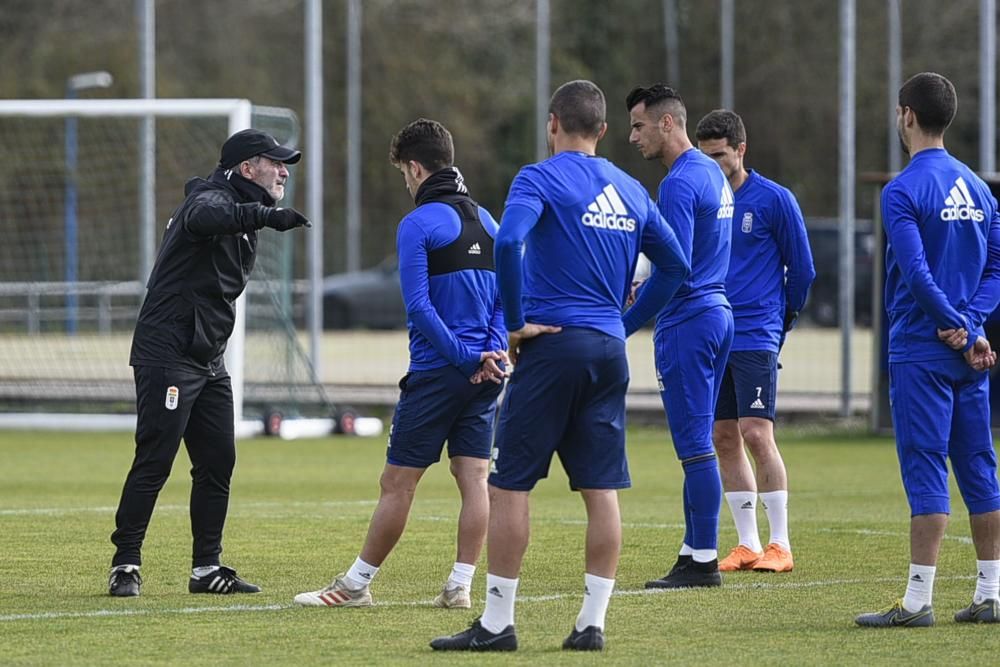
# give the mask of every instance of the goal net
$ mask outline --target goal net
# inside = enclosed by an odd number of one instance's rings
[[[169,214],[182,201],[184,184],[191,176],[207,176],[217,164],[219,148],[231,133],[251,125],[269,131],[281,142],[295,145],[299,130],[294,114],[284,109],[252,106],[247,100],[91,100],[83,101],[0,101],[0,143],[9,157],[0,164],[0,391],[0,425],[33,427],[63,425],[79,428],[129,428],[134,422],[134,388],[128,356],[135,319],[145,293],[144,281]],[[282,234],[266,229],[261,232],[257,262],[244,298],[226,361],[234,383],[237,419],[262,425],[265,414],[327,416],[332,409],[304,351],[299,330],[304,322],[305,282],[294,279],[304,254],[304,235]],[[153,118],[155,158],[144,163],[142,135],[146,118]],[[283,205],[294,204],[294,168]],[[260,429],[244,424],[242,434]]]

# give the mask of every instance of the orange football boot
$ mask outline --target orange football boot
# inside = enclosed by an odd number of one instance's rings
[[[791,552],[787,550],[775,543],[771,543],[766,546],[764,554],[751,568],[755,571],[778,572],[790,572],[793,568],[793,560]]]
[[[746,546],[741,544],[732,549],[728,556],[723,559],[719,562],[719,570],[726,572],[745,570],[751,570],[756,563],[761,559],[764,554],[759,552],[755,552]]]

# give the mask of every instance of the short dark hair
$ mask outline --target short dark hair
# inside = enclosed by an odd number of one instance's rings
[[[454,147],[451,133],[439,122],[423,118],[418,118],[405,126],[391,139],[389,159],[395,167],[414,160],[430,171],[434,172],[453,165],[454,159]]]
[[[899,90],[898,103],[901,108],[909,107],[914,113],[918,124],[923,131],[931,135],[938,136],[942,135],[954,119],[957,109],[957,95],[953,84],[942,75],[931,72],[923,72],[913,76],[905,82]]]
[[[593,82],[586,80],[575,80],[562,84],[554,93],[550,101],[549,112],[559,120],[559,124],[567,134],[589,137],[595,137],[599,135],[606,120],[606,101],[603,91]]]
[[[680,94],[672,88],[661,83],[657,83],[647,87],[636,87],[629,92],[626,98],[626,110],[630,111],[640,103],[644,103],[648,113],[653,110],[661,115],[667,113],[671,114],[681,125],[686,125],[686,108]]]
[[[740,116],[733,111],[726,109],[717,109],[708,113],[698,122],[695,132],[696,139],[700,141],[725,139],[730,147],[736,148],[742,143],[746,143],[746,132],[744,124]]]

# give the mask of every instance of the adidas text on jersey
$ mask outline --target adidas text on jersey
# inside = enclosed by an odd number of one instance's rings
[[[731,188],[729,184],[725,183],[721,192],[720,205],[717,215],[717,219],[732,218],[734,211],[734,196]]]
[[[984,211],[976,207],[966,183],[962,177],[958,177],[945,200],[945,206],[940,213],[941,220],[948,221],[970,220],[981,223],[985,217]]]
[[[609,183],[596,198],[594,202],[590,203],[586,212],[581,216],[581,221],[584,225],[596,228],[632,232],[636,229],[636,220],[631,218],[620,197],[613,185]]]

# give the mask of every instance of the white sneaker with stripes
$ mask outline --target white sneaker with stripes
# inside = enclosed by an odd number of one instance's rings
[[[471,608],[471,601],[469,588],[459,585],[454,585],[450,582],[447,582],[433,602],[434,606],[440,608],[457,608],[466,609]]]
[[[300,606],[339,607],[365,607],[373,605],[372,597],[368,586],[356,590],[348,587],[344,580],[343,575],[338,575],[331,584],[324,588],[316,591],[301,593],[295,596],[294,602]]]

